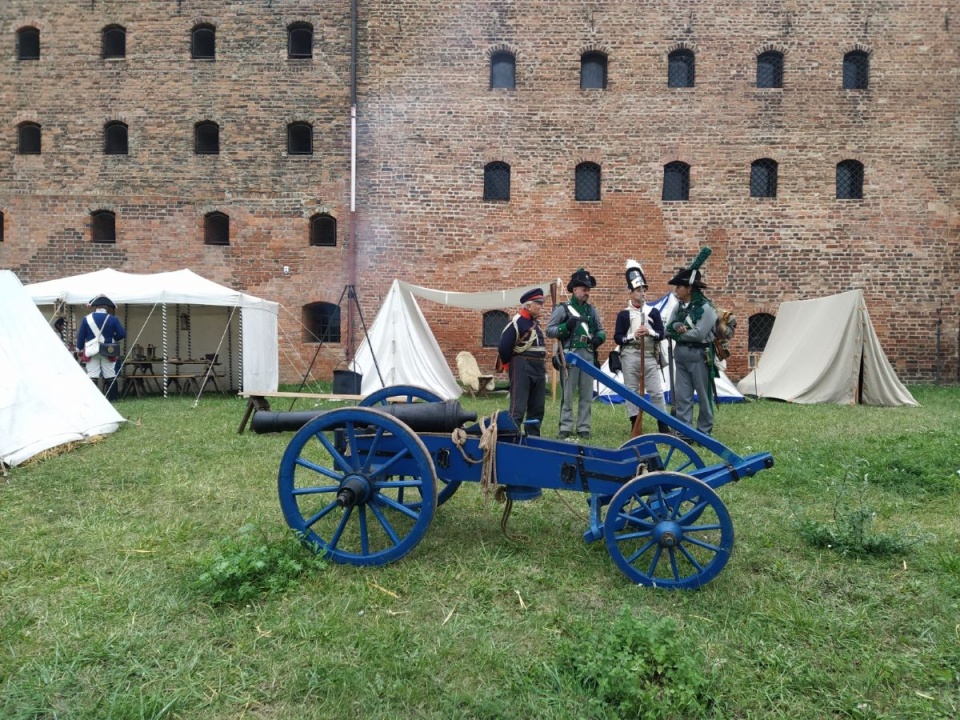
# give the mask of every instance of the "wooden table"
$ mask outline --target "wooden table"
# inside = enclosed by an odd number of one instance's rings
[[[135,358],[124,362],[126,384],[123,389],[123,397],[127,395],[131,389],[140,397],[152,391],[163,393],[165,381],[168,389],[175,387],[179,394],[196,389],[198,391],[212,381],[215,388],[221,395],[225,392],[219,382],[220,376],[215,370],[221,363],[205,359],[189,359]],[[153,366],[165,363],[173,370],[165,374],[156,372]],[[184,369],[188,365],[201,365],[201,370],[191,372]]]

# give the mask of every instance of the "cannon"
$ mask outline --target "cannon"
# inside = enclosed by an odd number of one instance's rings
[[[603,539],[615,564],[633,583],[667,589],[696,589],[711,581],[727,564],[735,539],[730,514],[715,489],[773,466],[773,455],[763,452],[742,457],[718,441],[677,420],[577,356],[566,353],[567,364],[579,368],[720,459],[708,465],[693,446],[675,435],[655,433],[633,438],[613,449],[522,435],[506,411],[479,423],[455,401],[444,403],[428,390],[403,386],[383,389],[364,399],[359,406],[310,413],[257,413],[252,427],[256,432],[297,430],[282,456],[278,474],[278,493],[284,518],[307,546],[335,562],[363,566],[375,566],[397,561],[412,551],[426,533],[438,509],[467,481],[501,487],[508,503],[532,499],[549,489],[584,493],[588,499],[589,523],[582,537],[589,543]]]

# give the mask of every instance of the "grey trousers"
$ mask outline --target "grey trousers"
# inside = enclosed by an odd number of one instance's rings
[[[693,426],[693,402],[694,390],[697,394],[699,410],[696,429],[705,434],[711,434],[714,423],[710,370],[708,363],[708,349],[691,347],[681,342],[677,342],[674,349],[675,373],[673,392],[673,402],[677,418],[688,425]]]
[[[644,360],[644,391],[649,394],[651,403],[661,410],[666,410],[661,372],[656,359],[648,352]],[[621,350],[622,369],[624,385],[629,389],[637,391],[639,387],[641,356],[640,347]],[[640,408],[630,402],[626,402],[627,417],[635,417],[638,413]]]
[[[562,392],[562,399],[559,428],[560,432],[573,433],[589,433],[591,425],[591,410],[593,399],[593,378],[587,373],[568,365],[565,378],[561,372]],[[587,349],[583,348],[572,351],[580,357],[591,363],[593,362],[593,353]],[[576,425],[574,429],[573,409],[575,393],[578,393]]]

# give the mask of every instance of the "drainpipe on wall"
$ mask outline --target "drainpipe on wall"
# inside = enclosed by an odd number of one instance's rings
[[[356,150],[357,140],[356,131],[357,109],[357,0],[351,0],[351,69],[350,86],[351,98],[350,115],[351,131],[350,208],[348,266],[348,283],[355,292],[357,282],[356,269],[357,258],[356,203]],[[356,347],[355,336],[354,308],[359,307],[357,298],[348,298],[348,305],[350,309],[348,314],[346,360],[351,360],[354,356]]]

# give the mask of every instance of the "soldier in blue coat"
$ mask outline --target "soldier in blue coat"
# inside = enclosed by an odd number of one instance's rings
[[[100,335],[101,351],[105,345],[116,344],[126,336],[125,330],[119,319],[109,311],[116,311],[116,306],[106,295],[99,295],[88,303],[94,309],[79,325],[77,336],[77,349],[86,365],[87,374],[96,385],[100,377],[103,377],[106,385],[104,389],[108,400],[113,401],[117,399],[118,383],[116,364],[119,354],[106,355],[102,352],[88,358],[84,352],[86,343]]]
[[[546,351],[543,331],[538,321],[544,304],[544,293],[539,287],[523,294],[520,299],[522,307],[504,329],[498,344],[499,359],[507,371],[510,382],[510,414],[517,426],[524,429],[527,435],[540,436],[540,428],[544,414],[546,381],[545,361]]]

